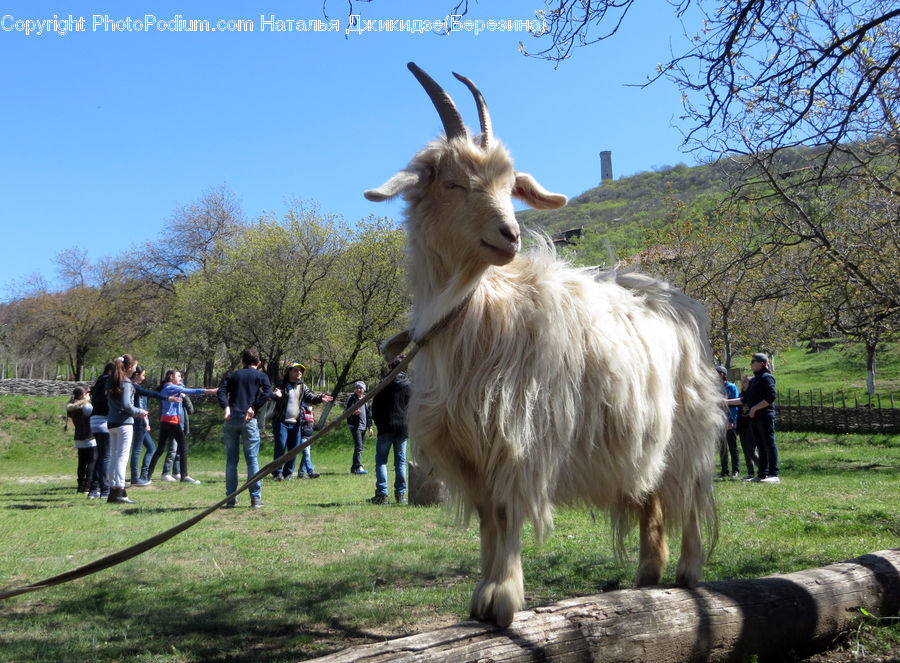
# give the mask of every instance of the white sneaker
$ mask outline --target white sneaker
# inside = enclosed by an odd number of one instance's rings
[[[178,480],[171,474],[166,473],[161,476],[161,480],[168,482],[174,482]]]
[[[780,482],[780,478],[777,476],[770,476],[761,480],[762,483],[777,484],[781,483]]]
[[[189,483],[197,485],[201,483],[199,480],[194,479],[189,476],[185,475],[179,480],[182,482]]]

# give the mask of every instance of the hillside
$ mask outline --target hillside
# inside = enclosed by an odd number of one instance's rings
[[[540,229],[552,235],[568,229],[584,227],[584,235],[577,243],[578,261],[583,264],[594,264],[604,262],[608,255],[607,243],[618,258],[623,258],[642,250],[642,236],[645,229],[655,227],[663,221],[671,204],[676,200],[690,203],[699,198],[717,195],[724,190],[724,167],[718,163],[691,167],[680,164],[651,172],[645,172],[606,182],[571,199],[566,207],[555,211],[526,210],[516,215],[526,228]]]

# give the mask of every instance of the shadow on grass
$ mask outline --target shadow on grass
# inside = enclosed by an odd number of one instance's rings
[[[893,464],[885,464],[877,462],[863,462],[858,459],[839,457],[823,460],[805,460],[799,463],[781,455],[780,469],[782,474],[789,474],[793,472],[801,472],[805,475],[826,476],[840,476],[849,473],[877,473],[881,475],[900,475],[900,466]]]
[[[58,661],[63,660],[121,661],[140,654],[146,660],[171,660],[246,663],[261,661],[294,661],[318,656],[367,642],[376,642],[413,633],[402,629],[404,623],[413,623],[400,605],[393,606],[396,585],[431,586],[436,574],[469,579],[472,570],[451,564],[410,569],[401,564],[377,569],[378,592],[383,596],[382,603],[372,607],[379,614],[389,605],[398,609],[391,617],[364,621],[383,625],[393,618],[406,620],[379,631],[363,627],[352,606],[371,599],[373,581],[371,568],[361,568],[358,563],[336,565],[335,578],[324,583],[291,582],[289,571],[277,578],[247,578],[247,582],[200,583],[188,580],[176,591],[162,596],[144,580],[109,574],[91,580],[91,587],[78,590],[79,597],[44,603],[39,615],[30,610],[4,613],[5,633],[18,635],[5,641],[4,660]],[[80,615],[102,616],[102,627],[80,640],[56,639],[54,625],[68,622]]]

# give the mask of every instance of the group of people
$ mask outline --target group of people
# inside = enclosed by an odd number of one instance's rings
[[[744,481],[780,484],[777,447],[775,437],[775,411],[774,404],[776,397],[775,377],[770,373],[768,356],[763,353],[752,354],[751,363],[752,376],[743,375],[740,393],[735,384],[728,380],[727,371],[723,365],[716,368],[721,379],[725,405],[728,409],[728,419],[727,428],[719,446],[721,477],[740,478],[739,459],[736,440],[739,436],[747,471]],[[729,471],[729,457],[731,462]]]
[[[313,433],[314,416],[311,405],[332,402],[333,396],[311,391],[302,380],[307,367],[299,362],[290,362],[278,386],[273,389],[266,374],[259,370],[260,358],[255,350],[245,350],[242,354],[243,368],[228,375],[217,389],[218,400],[224,411],[225,424],[224,433],[226,452],[226,496],[234,493],[239,485],[237,467],[242,450],[246,464],[248,481],[259,473],[258,457],[260,437],[256,414],[271,398],[276,401],[272,417],[275,461],[298,446],[303,446],[297,476],[314,479],[320,476],[314,469],[307,442]],[[390,450],[394,452],[395,476],[394,492],[397,503],[406,503],[406,477],[407,411],[411,385],[407,375],[402,372],[374,398],[372,405],[365,403],[350,415],[348,423],[354,443],[353,458],[350,471],[354,474],[368,474],[361,463],[366,433],[373,435],[373,424],[378,430],[376,445],[376,492],[370,503],[387,504],[387,460]],[[296,455],[273,470],[272,475],[277,482],[291,481],[294,475]],[[358,380],[354,385],[354,393],[346,400],[346,409],[350,409],[365,397],[366,384]],[[262,508],[261,482],[256,480],[249,487],[251,507]],[[229,508],[237,507],[237,497],[231,497],[225,505]],[[399,357],[388,366],[387,372],[393,370],[403,359]]]
[[[131,354],[125,354],[105,366],[103,373],[90,389],[76,387],[66,409],[74,427],[75,446],[78,450],[78,492],[87,494],[89,499],[105,499],[111,503],[135,503],[126,490],[126,470],[131,459],[131,487],[141,487],[152,483],[151,477],[158,460],[170,447],[173,460],[177,451],[180,467],[180,481],[189,484],[200,484],[188,474],[188,448],[182,426],[184,396],[215,393],[213,389],[191,389],[181,385],[181,373],[173,370],[168,372],[158,392],[141,387],[147,373]],[[161,401],[160,438],[158,447],[151,438],[147,398],[155,398]],[[145,448],[144,460],[140,461],[140,448]]]
[[[243,452],[248,480],[258,474],[260,438],[257,412],[272,399],[275,403],[272,418],[275,460],[304,444],[298,468],[295,456],[271,472],[275,481],[291,481],[296,469],[298,478],[318,479],[307,443],[313,433],[314,417],[312,405],[334,400],[330,394],[312,392],[302,381],[306,368],[301,362],[291,362],[274,389],[266,373],[260,370],[260,355],[252,349],[242,352],[242,368],[227,375],[217,389],[184,387],[180,370],[168,370],[158,392],[141,387],[147,372],[127,353],[109,364],[90,390],[77,386],[65,410],[73,423],[77,462],[78,492],[114,503],[135,503],[126,492],[125,473],[131,459],[131,487],[149,486],[158,460],[167,452],[162,479],[196,485],[201,483],[188,474],[188,448],[185,428],[190,395],[215,394],[224,413],[224,439],[226,454],[226,496],[238,490],[238,459]],[[739,437],[747,471],[744,481],[780,483],[775,428],[775,383],[765,353],[755,353],[750,361],[754,376],[743,376],[741,390],[729,380],[725,366],[717,366],[728,414],[727,428],[719,446],[721,477],[740,478],[737,441]],[[397,503],[407,503],[406,452],[408,435],[407,413],[412,387],[408,375],[402,371],[370,401],[355,409],[347,421],[353,443],[351,474],[366,475],[362,462],[366,434],[371,438],[377,428],[375,465],[376,482],[371,504],[388,504],[388,457],[393,451],[395,473],[394,496]],[[153,444],[147,406],[148,398],[161,400],[159,445]],[[366,383],[358,380],[345,404],[348,411],[365,398]],[[262,508],[261,485],[258,480],[249,487],[251,508]],[[385,376],[399,365],[403,357],[397,357],[386,369]],[[225,503],[228,508],[237,506],[236,496]]]
[[[312,392],[302,381],[306,368],[299,362],[290,363],[274,389],[262,366],[258,352],[246,349],[242,354],[242,368],[227,375],[217,389],[184,387],[180,370],[168,370],[157,392],[142,387],[147,371],[128,353],[108,364],[92,388],[76,387],[65,409],[73,424],[78,459],[77,470],[78,492],[113,503],[136,503],[127,493],[125,479],[129,458],[131,463],[131,487],[149,486],[159,459],[166,453],[162,479],[190,484],[201,483],[188,474],[188,447],[185,429],[191,395],[215,394],[224,414],[224,439],[226,454],[226,495],[232,495],[238,488],[238,465],[241,452],[246,462],[248,480],[258,474],[260,438],[257,413],[270,401],[274,401],[272,420],[275,459],[304,444],[296,476],[318,479],[306,441],[313,435],[314,416],[312,405],[334,400],[330,394]],[[387,503],[387,457],[393,449],[396,474],[394,490],[397,502],[406,503],[406,416],[411,381],[403,371],[373,401],[356,410],[349,420],[354,446],[351,473],[368,474],[361,464],[365,434],[373,435],[373,425],[379,429],[376,447],[376,492],[370,503]],[[160,400],[159,445],[153,443],[147,404],[150,397]],[[271,472],[276,481],[289,481],[294,478],[296,456]],[[365,384],[357,381],[346,405],[348,410],[365,396]],[[259,480],[249,487],[251,508],[263,507]],[[236,507],[238,498],[230,498],[225,507]],[[396,368],[399,358],[386,371]]]

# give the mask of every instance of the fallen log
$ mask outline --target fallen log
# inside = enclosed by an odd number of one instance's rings
[[[696,590],[668,587],[623,590],[568,600],[519,613],[511,625],[504,629],[472,620],[426,633],[355,647],[316,660],[322,663],[437,662],[508,662],[591,661],[661,663],[693,661],[743,661],[756,654],[761,661],[785,658],[791,651],[802,656],[826,649],[860,617],[860,607],[878,617],[896,616],[900,610],[900,548],[877,552],[826,567],[751,580],[702,583]]]

